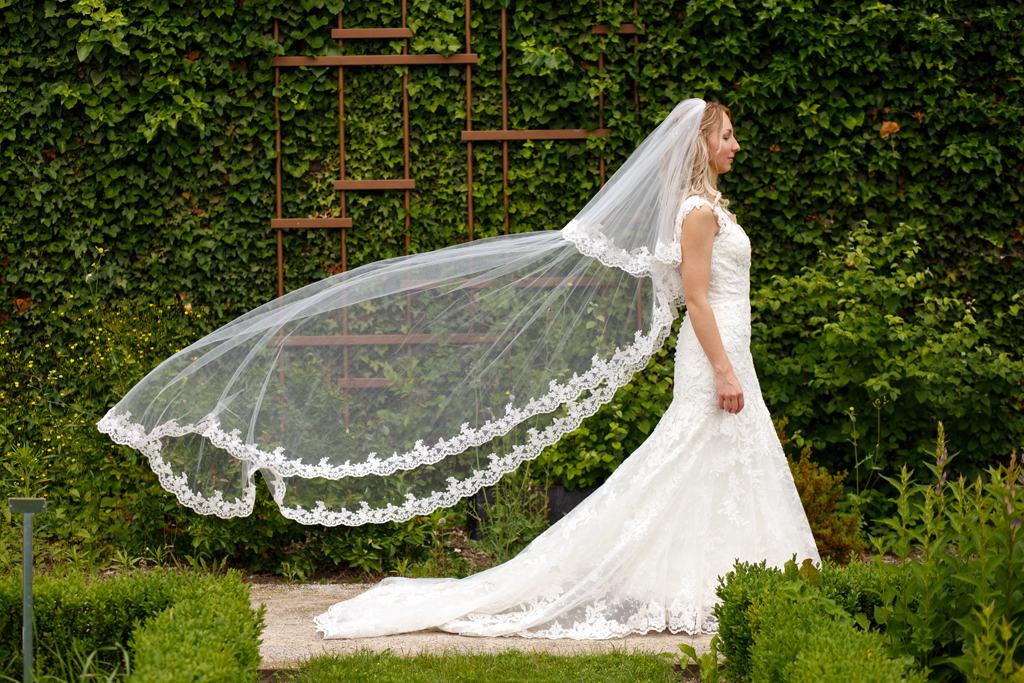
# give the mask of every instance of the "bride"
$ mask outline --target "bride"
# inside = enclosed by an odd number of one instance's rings
[[[750,353],[749,241],[716,185],[739,149],[727,107],[688,99],[678,104],[583,210],[561,230],[505,236],[375,264],[316,283],[256,309],[165,361],[108,412],[98,426],[115,441],[143,450],[164,487],[197,512],[225,517],[250,514],[255,496],[255,471],[261,471],[284,515],[303,523],[350,525],[406,519],[455,503],[537,455],[608,401],[662,345],[681,302],[687,306],[677,342],[673,401],[648,439],[590,496],[508,562],[461,580],[387,578],[355,599],[336,604],[314,620],[325,638],[357,638],[435,628],[463,635],[601,639],[656,631],[715,632],[716,582],[739,560],[782,566],[793,554],[820,562],[811,531],[760,389]]]

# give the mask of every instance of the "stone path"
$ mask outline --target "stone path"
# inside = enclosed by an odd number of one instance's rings
[[[613,650],[678,653],[678,643],[689,643],[700,653],[707,652],[711,636],[659,633],[613,640],[589,641],[534,639],[514,637],[488,638],[460,636],[437,631],[423,631],[399,635],[349,640],[324,640],[314,627],[313,618],[334,603],[354,597],[370,586],[359,584],[333,584],[281,585],[253,584],[250,589],[251,602],[255,609],[261,603],[267,605],[266,626],[261,647],[264,668],[289,668],[312,656],[327,653],[349,653],[364,649],[380,652],[387,650],[400,655],[454,651],[474,653],[493,653],[507,650],[540,651],[563,655],[607,652]]]

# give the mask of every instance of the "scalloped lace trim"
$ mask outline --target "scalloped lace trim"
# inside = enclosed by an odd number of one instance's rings
[[[561,231],[562,237],[573,244],[580,253],[597,259],[606,266],[620,269],[637,277],[656,275],[656,264],[677,265],[681,263],[681,247],[677,234],[672,243],[668,244],[660,241],[656,245],[654,254],[645,246],[629,251],[615,245],[607,236],[594,226],[584,224],[573,219]]]
[[[652,632],[661,632],[695,634],[713,634],[719,631],[718,619],[704,610],[693,606],[668,608],[657,602],[650,602],[624,622],[608,617],[599,609],[594,609],[585,622],[575,622],[569,629],[558,624],[547,629],[532,631],[528,630],[509,634],[524,638],[590,640],[598,640],[620,638],[632,635],[645,635]],[[518,619],[522,619],[521,615],[514,615]]]
[[[223,518],[250,515],[255,501],[255,484],[251,475],[240,499],[225,500],[220,490],[206,497],[190,488],[186,473],[177,475],[161,455],[163,439],[193,434],[201,436],[233,456],[252,465],[251,471],[262,468],[274,474],[273,495],[284,516],[305,524],[320,524],[329,526],[402,521],[451,505],[498,481],[505,474],[515,470],[522,462],[536,458],[542,450],[579,426],[582,421],[612,399],[616,391],[648,364],[651,356],[663,345],[675,316],[674,298],[670,286],[657,289],[650,335],[645,336],[637,330],[634,343],[617,351],[609,361],[594,357],[592,369],[562,385],[552,379],[547,394],[519,409],[508,404],[503,418],[487,422],[475,430],[464,422],[459,435],[430,447],[419,440],[411,451],[382,458],[372,452],[364,463],[333,465],[325,459],[315,466],[290,460],[282,447],[269,452],[243,440],[238,429],[226,433],[214,417],[183,426],[172,420],[146,431],[145,427],[131,420],[131,413],[116,414],[112,408],[96,426],[118,444],[130,446],[145,454],[163,486],[183,504],[201,514],[211,514]],[[462,480],[450,479],[448,488],[421,499],[410,495],[404,505],[373,508],[364,502],[359,510],[330,510],[322,501],[313,509],[284,507],[285,477],[337,479],[370,475],[388,475],[400,469],[409,469],[433,463],[504,435],[530,417],[552,411],[565,405],[568,415],[555,419],[542,431],[529,429],[527,442],[516,446],[505,456],[491,454],[489,466]]]

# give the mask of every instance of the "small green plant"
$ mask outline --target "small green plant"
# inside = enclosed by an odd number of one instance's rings
[[[1,462],[5,472],[5,488],[15,495],[22,497],[39,497],[43,495],[51,483],[49,472],[52,463],[33,445],[19,443],[12,446]]]
[[[698,656],[694,647],[686,643],[678,644],[681,654],[678,658],[681,666],[685,668],[691,661],[698,666],[701,683],[721,683],[725,676],[724,668],[720,662],[718,648],[721,641],[716,633],[712,638],[709,645],[709,651]],[[670,653],[665,653],[665,657],[674,657]]]
[[[227,563],[229,558],[225,556],[219,559],[213,559],[208,563],[205,557],[199,554],[194,555],[185,556],[185,563],[194,573],[219,575],[225,573]]]
[[[847,473],[841,472],[833,475],[810,459],[811,445],[805,442],[798,459],[788,456],[790,469],[821,557],[842,563],[855,559],[864,551],[865,543],[860,537],[861,520],[859,511],[856,507],[844,514],[839,512],[838,505],[844,496],[843,483]],[[785,434],[788,417],[775,420],[776,431],[785,450],[795,440]]]
[[[131,675],[131,661],[129,651],[120,643],[87,651],[81,640],[74,639],[66,653],[57,652],[55,665],[49,673],[34,678],[39,683],[112,683],[123,680]],[[113,653],[114,657],[104,656],[106,653]]]
[[[932,680],[963,676],[976,683],[986,683],[1007,680],[991,672],[1004,668],[1008,655],[1018,662],[1024,654],[1019,639],[1001,638],[1004,627],[1017,634],[1024,630],[1024,602],[1020,586],[1024,575],[1024,532],[1020,531],[1024,507],[1024,474],[1015,451],[1008,465],[993,466],[970,482],[962,475],[955,479],[946,477],[952,459],[946,447],[945,431],[940,422],[936,444],[936,460],[927,464],[934,477],[934,484],[915,483],[910,469],[903,467],[898,478],[889,481],[897,489],[896,516],[882,520],[890,533],[871,538],[877,552],[876,565],[881,568],[883,554],[895,555],[899,562],[896,569],[905,579],[884,589],[874,615],[893,650],[912,656],[922,668],[930,669]]]
[[[96,566],[95,552],[76,544],[68,543],[54,543],[48,548],[56,571],[72,574],[91,574]]]
[[[312,572],[308,562],[303,562],[300,558],[296,558],[290,561],[281,561],[281,575],[290,583],[306,583],[310,579]]]
[[[848,440],[853,448],[855,496],[860,497],[865,488],[871,486],[873,478],[882,468],[879,464],[882,442],[882,426],[881,419],[882,409],[890,401],[886,395],[873,400],[872,404],[876,411],[876,443],[874,449],[869,452],[865,451],[864,456],[860,458],[859,449],[859,436],[855,407],[850,406],[848,415],[851,425],[851,434]],[[862,467],[867,464],[866,478],[862,489],[861,477]]]
[[[486,516],[476,513],[484,535],[478,546],[499,564],[511,559],[547,528],[547,517],[548,501],[544,486],[539,486],[531,476],[531,462],[516,471],[505,476],[494,489],[493,497],[486,509]]]
[[[971,615],[978,625],[978,629],[972,638],[972,647],[966,649],[963,655],[957,658],[958,668],[973,682],[1004,681],[1008,683],[1024,683],[1024,666],[1017,661],[1016,654],[1024,637],[1024,631],[1015,630],[1013,625],[1006,617],[994,618],[995,604],[991,603],[979,609],[975,609]]]
[[[172,546],[160,545],[152,549],[148,547],[144,549],[146,553],[145,562],[157,567],[165,567],[173,561],[173,550]]]
[[[111,564],[111,568],[117,571],[130,571],[139,565],[144,563],[144,558],[132,555],[128,550],[122,549],[115,550]]]

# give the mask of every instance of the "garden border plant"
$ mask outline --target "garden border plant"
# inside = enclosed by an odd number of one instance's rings
[[[35,593],[36,674],[42,682],[49,677],[70,681],[87,672],[75,670],[88,660],[93,673],[116,670],[132,682],[210,681],[233,681],[251,683],[260,662],[259,647],[265,609],[251,609],[248,588],[237,572],[215,575],[157,568],[103,578],[77,573],[37,577]],[[21,673],[21,630],[20,575],[11,575],[0,579],[0,676],[11,678]]]
[[[734,570],[720,580],[716,613],[730,676],[739,681],[813,680],[827,671],[846,680],[905,680],[995,683],[1024,680],[1024,647],[1018,635],[1024,627],[1024,538],[1020,511],[1024,510],[1024,465],[1015,457],[1008,465],[993,466],[973,480],[946,477],[950,460],[941,426],[935,462],[928,464],[934,483],[915,483],[906,467],[896,482],[895,516],[883,521],[890,534],[873,538],[877,554],[872,564],[853,563],[845,568],[826,563],[820,573],[806,562],[801,572],[793,562],[782,571],[759,564],[737,563]],[[881,669],[869,661],[868,651],[886,663]]]

